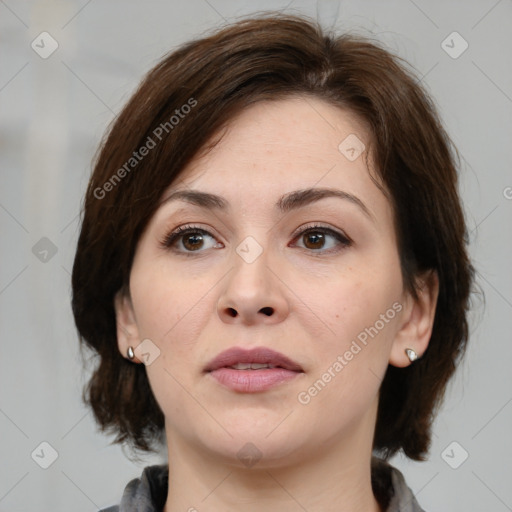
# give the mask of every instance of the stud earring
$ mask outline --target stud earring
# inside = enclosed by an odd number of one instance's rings
[[[418,355],[417,354],[413,349],[408,348],[404,350],[411,363],[417,360],[418,359]]]
[[[130,360],[133,360],[135,356],[133,348],[130,345],[127,350],[127,355]]]

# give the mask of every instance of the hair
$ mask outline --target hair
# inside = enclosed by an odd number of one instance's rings
[[[138,241],[154,213],[164,190],[171,185],[190,161],[213,145],[208,143],[238,114],[255,102],[280,100],[292,97],[315,97],[355,115],[369,127],[372,162],[393,209],[404,288],[416,298],[421,275],[435,270],[439,280],[439,294],[431,338],[424,356],[405,369],[389,366],[381,385],[373,448],[387,458],[401,449],[410,459],[423,460],[429,449],[433,418],[443,398],[446,386],[465,350],[468,337],[467,315],[474,271],[467,253],[467,231],[458,191],[457,154],[440,120],[432,101],[406,63],[371,39],[348,34],[326,34],[318,23],[304,16],[269,13],[235,22],[201,38],[186,43],[169,53],[150,71],[109,129],[95,158],[94,168],[84,199],[82,222],[72,274],[72,308],[82,347],[91,347],[99,360],[84,391],[83,399],[90,405],[102,430],[116,433],[115,443],[127,442],[135,449],[150,451],[164,430],[164,416],[150,389],[144,365],[134,365],[118,352],[114,298],[118,291],[128,289],[131,266]]]

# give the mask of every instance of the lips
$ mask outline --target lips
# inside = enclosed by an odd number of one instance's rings
[[[301,366],[284,355],[271,349],[264,347],[255,348],[250,350],[235,347],[222,352],[209,363],[205,368],[205,372],[212,372],[224,368],[228,368],[240,371],[250,371],[255,372],[270,369],[279,368],[295,372],[303,372]]]
[[[206,378],[211,379],[232,392],[245,394],[250,393],[260,393],[270,391],[275,388],[279,389],[287,383],[291,382],[300,377],[304,377],[305,373],[298,363],[275,351],[264,347],[248,350],[233,348],[221,353],[206,366],[205,371]]]

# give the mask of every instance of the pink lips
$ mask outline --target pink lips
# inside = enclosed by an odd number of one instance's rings
[[[222,352],[206,366],[205,371],[223,385],[235,391],[246,393],[253,393],[267,390],[277,385],[295,378],[304,372],[299,365],[284,355],[267,348],[261,347],[250,350],[245,350],[237,347]],[[258,369],[243,368],[250,364]],[[259,368],[263,365],[268,365],[268,368]],[[241,369],[232,368],[240,365]]]

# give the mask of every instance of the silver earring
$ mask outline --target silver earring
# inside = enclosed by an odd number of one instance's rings
[[[417,360],[418,358],[418,354],[412,349],[408,348],[404,350],[411,363]]]
[[[130,360],[133,360],[135,356],[133,348],[130,345],[127,350],[127,355]]]

